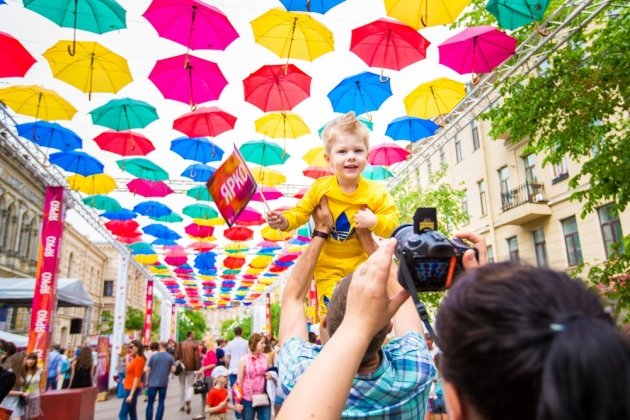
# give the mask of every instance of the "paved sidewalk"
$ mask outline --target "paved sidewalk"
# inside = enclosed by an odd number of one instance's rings
[[[164,420],[191,420],[201,413],[201,395],[193,395],[192,404],[192,410],[190,414],[179,411],[179,399],[180,387],[178,378],[170,379],[165,402],[165,407]],[[118,414],[122,403],[122,399],[117,399],[113,393],[107,401],[100,402],[96,401],[95,420],[114,420],[118,418]],[[145,419],[146,402],[144,402],[144,396],[140,395],[137,408],[138,419]],[[233,413],[229,410],[228,415],[228,419],[235,419]],[[155,400],[153,413],[154,417],[157,409],[157,399]]]

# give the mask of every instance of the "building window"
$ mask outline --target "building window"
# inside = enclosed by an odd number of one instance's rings
[[[462,158],[461,141],[458,134],[455,137],[455,146],[456,162],[458,163],[462,161]]]
[[[566,248],[568,264],[570,266],[575,266],[581,263],[583,260],[576,220],[574,216],[562,221],[562,225]]]
[[[563,180],[567,179],[569,175],[568,170],[568,162],[566,156],[564,156],[558,164],[553,164],[553,173],[554,177],[552,180],[552,185]]]
[[[509,175],[509,168],[506,166],[498,170],[500,185],[501,200],[502,208],[512,208],[512,195],[510,190]]]
[[[432,171],[432,167],[430,159],[427,159],[426,163],[428,176],[429,178],[431,177],[433,172]]]
[[[106,297],[112,297],[113,295],[114,285],[114,281],[110,280],[106,280],[104,281],[103,290],[103,296]]]
[[[463,213],[468,214],[469,214],[468,201],[467,190],[464,190],[461,199],[461,208]]]
[[[623,235],[618,212],[612,203],[599,208],[598,211],[599,218],[606,257],[609,258],[612,250],[616,247],[619,251],[623,251]]]
[[[34,223],[34,219],[26,220],[26,214],[23,218],[21,228],[20,226],[19,245],[18,252],[20,256],[26,258],[30,249],[31,233]]]
[[[510,261],[514,262],[518,262],[519,260],[519,256],[518,241],[516,236],[507,239],[507,241],[509,256]]]
[[[488,245],[487,248],[487,255],[488,263],[494,263],[494,258],[492,245]]]
[[[481,180],[477,182],[479,194],[481,213],[482,217],[483,216],[487,215],[487,195],[485,185],[485,180]]]
[[[543,228],[533,230],[532,234],[534,245],[536,257],[537,265],[540,267],[548,267],[548,262],[544,232]]]
[[[538,183],[535,164],[536,158],[534,154],[529,154],[523,158],[525,173],[526,182],[529,184],[536,184]]]
[[[442,144],[439,149],[440,164],[442,164],[442,165],[446,163],[445,148],[444,144],[443,146]]]
[[[472,139],[473,151],[475,151],[480,148],[479,132],[479,128],[478,128],[476,120],[473,120],[471,123]]]

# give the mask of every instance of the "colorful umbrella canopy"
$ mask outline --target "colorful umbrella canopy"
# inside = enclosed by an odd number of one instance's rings
[[[262,165],[263,166],[282,164],[290,157],[281,147],[273,143],[263,140],[259,141],[250,141],[243,144],[239,149],[240,153],[246,161]]]
[[[533,22],[542,20],[545,12],[550,2],[549,0],[489,0],[486,6],[486,10],[492,14],[497,19],[499,26],[506,29],[513,30]]]
[[[465,84],[446,78],[439,78],[429,82],[421,84],[405,97],[404,102],[408,115],[423,118],[430,118],[446,114],[452,110],[466,95]]]
[[[388,124],[385,134],[395,140],[407,140],[414,142],[424,138],[429,137],[435,134],[439,127],[437,124],[430,120],[407,116],[403,116],[395,119]]]
[[[123,208],[117,210],[107,211],[101,214],[100,216],[111,220],[128,220],[135,219],[138,214],[130,210]]]
[[[77,149],[82,147],[82,140],[75,132],[56,123],[51,123],[43,121],[38,122],[17,124],[16,128],[19,135],[42,147],[57,149],[63,151],[67,151]]]
[[[389,19],[380,19],[352,30],[350,50],[371,67],[399,70],[421,60],[426,57],[426,50],[430,43],[418,31],[411,27]]]
[[[215,161],[220,161],[223,155],[223,150],[206,138],[193,138],[181,137],[176,139],[172,140],[170,149],[185,159],[205,163]]]
[[[282,174],[276,171],[269,169],[265,167],[256,167],[251,170],[253,176],[256,182],[261,185],[272,187],[286,182],[286,177]]]
[[[158,217],[167,215],[172,213],[172,209],[162,203],[155,201],[145,201],[138,204],[134,206],[132,210],[137,213],[145,216],[154,217]]]
[[[143,15],[153,26],[161,37],[172,40],[191,49],[202,49],[223,50],[239,36],[227,17],[217,8],[198,0],[187,1],[169,0],[154,0]]]
[[[196,203],[197,204],[186,205],[182,210],[183,214],[196,219],[209,219],[214,218],[218,216],[218,211],[214,208],[208,205],[204,204]]]
[[[130,192],[144,197],[164,197],[169,195],[175,192],[167,185],[161,181],[153,181],[145,179],[134,179],[127,183],[127,187]]]
[[[0,89],[0,99],[4,104],[12,109],[17,113],[23,115],[32,116],[38,119],[49,121],[54,120],[71,120],[77,111],[69,102],[64,99],[55,91],[36,86],[14,85]]]
[[[22,45],[19,41],[9,34],[0,31],[0,62],[2,65],[0,68],[0,78],[7,77],[23,77],[36,61],[33,57]]]
[[[366,113],[372,111],[378,110],[385,100],[392,95],[390,80],[383,81],[379,75],[369,72],[364,72],[345,78],[334,88],[327,95],[335,112],[345,113],[353,110],[357,115]]]
[[[149,235],[153,236],[157,238],[168,239],[176,240],[182,237],[176,232],[165,226],[161,224],[151,224],[142,228],[143,232]]]
[[[187,192],[187,196],[188,196],[200,201],[213,201],[213,199],[208,190],[205,184],[203,185],[190,188]]]
[[[379,165],[388,166],[405,160],[410,156],[410,152],[394,143],[384,143],[371,147],[368,153],[368,162],[372,165]]]
[[[130,159],[124,159],[116,161],[117,165],[123,170],[139,178],[154,181],[161,181],[169,178],[168,173],[159,166],[148,159],[142,158],[132,158]]]
[[[181,55],[158,60],[149,75],[150,79],[166,99],[172,99],[192,106],[220,98],[220,94],[228,83],[217,64],[191,55]]]
[[[109,211],[117,211],[122,208],[118,201],[108,196],[104,195],[92,195],[82,199],[83,203],[89,206],[100,210]]]
[[[150,216],[151,219],[156,221],[168,223],[175,223],[182,222],[183,220],[182,216],[181,216],[174,212],[171,213],[166,215],[160,216]]]
[[[95,42],[77,42],[75,53],[71,55],[68,52],[71,41],[61,40],[43,53],[51,68],[53,76],[87,93],[90,100],[93,92],[117,92],[133,80],[126,59]]]
[[[107,127],[117,131],[121,131],[136,128],[143,128],[159,118],[155,108],[146,102],[129,98],[122,98],[120,99],[112,99],[105,104],[90,111],[92,122],[95,124]]]
[[[261,213],[250,207],[246,207],[241,213],[236,220],[236,224],[244,226],[259,226],[267,222],[263,217]]]
[[[372,180],[386,180],[393,177],[393,174],[383,166],[376,166],[368,165],[361,174],[364,178]]]
[[[236,117],[216,107],[200,107],[193,111],[185,114],[177,118],[173,123],[173,128],[185,134],[189,137],[202,137],[206,136],[215,137],[234,128],[236,121]]]
[[[295,139],[304,135],[310,133],[310,129],[299,115],[289,112],[278,112],[276,113],[269,113],[257,119],[255,122],[256,131],[269,137],[286,139],[287,138],[291,138]]]
[[[311,77],[309,76],[292,63],[288,65],[267,65],[263,66],[251,74],[243,80],[244,92],[244,96],[246,101],[251,103],[265,112],[274,111],[282,111],[291,110],[298,104],[310,96]]]
[[[501,64],[515,53],[516,46],[518,41],[510,36],[491,26],[479,26],[466,28],[458,34],[446,40],[439,45],[440,63],[454,70],[460,74],[473,73],[488,73]]]
[[[235,241],[244,241],[252,239],[254,232],[249,228],[242,226],[234,226],[227,229],[223,232],[223,236],[228,239]]]
[[[180,175],[191,179],[198,182],[207,182],[214,173],[216,169],[207,165],[199,163],[195,163],[187,167]]]
[[[334,7],[344,2],[346,0],[279,0],[287,10],[292,11],[297,11],[312,12],[324,14]]]
[[[255,41],[276,54],[281,58],[294,58],[311,61],[326,53],[333,51],[334,47],[334,40],[332,32],[326,27],[307,13],[289,12],[279,8],[269,10],[262,15],[250,22],[253,30]]]
[[[86,177],[78,174],[67,177],[70,189],[83,192],[89,195],[102,194],[108,194],[117,188],[117,185],[114,179],[109,175],[102,173],[91,175]]]
[[[303,160],[308,164],[312,166],[328,167],[329,165],[325,157],[325,151],[324,147],[316,147],[311,149],[303,156]]]
[[[329,167],[309,166],[302,171],[305,176],[315,179],[325,176],[333,175],[332,171]]]
[[[151,141],[141,134],[130,131],[109,131],[109,130],[100,134],[93,139],[98,146],[103,150],[118,154],[122,156],[142,156],[147,154],[155,149]]]
[[[214,227],[210,226],[201,225],[194,223],[185,226],[185,232],[191,236],[197,238],[207,238],[212,237],[214,231]]]
[[[274,242],[287,240],[291,237],[290,233],[281,231],[278,229],[274,229],[269,226],[266,226],[261,229],[261,235],[265,240],[270,241],[274,241]]]
[[[468,0],[384,0],[386,9],[387,15],[400,21],[416,29],[433,26],[453,23],[466,6],[471,2]]]
[[[60,152],[52,153],[49,157],[50,163],[54,164],[67,171],[86,176],[103,173],[104,165],[97,159],[83,152],[73,150],[66,152]]]

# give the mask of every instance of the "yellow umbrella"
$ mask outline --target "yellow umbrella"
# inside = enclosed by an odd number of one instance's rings
[[[324,54],[334,50],[334,40],[332,32],[325,26],[313,18],[308,13],[290,12],[280,8],[275,8],[269,10],[262,15],[250,22],[256,42],[267,48],[282,58],[295,58],[311,61]]]
[[[306,124],[300,116],[291,112],[279,112],[277,113],[269,113],[258,119],[255,122],[256,131],[269,137],[276,138],[280,138],[284,139],[289,138],[295,139],[311,132]]]
[[[251,267],[247,269],[245,274],[252,275],[257,275],[261,274],[266,270],[263,268],[255,268]]]
[[[439,78],[434,80],[420,85],[405,97],[404,102],[408,115],[426,119],[446,114],[452,110],[466,95],[465,84],[446,78]]]
[[[0,89],[0,99],[4,104],[12,109],[17,113],[23,115],[32,116],[38,119],[49,121],[56,120],[71,120],[77,111],[71,104],[60,96],[57,92],[34,85],[16,85]]]
[[[221,217],[214,217],[216,218],[206,219],[193,219],[193,222],[199,225],[208,226],[219,226],[224,225],[226,224],[225,220]],[[213,240],[216,239],[215,237]]]
[[[386,14],[416,29],[445,24],[449,24],[455,21],[464,8],[469,4],[471,0],[385,0]]]
[[[158,261],[158,256],[155,254],[135,254],[134,256],[133,254],[133,259],[139,263],[145,265],[149,265],[153,264]]]
[[[318,147],[310,149],[303,157],[303,159],[309,166],[324,167],[328,167],[329,165],[325,158],[325,151],[324,147]]]
[[[266,226],[261,229],[261,235],[265,240],[274,241],[283,241],[288,239],[291,237],[290,233],[281,231],[278,229],[271,228],[270,226]]]
[[[76,51],[74,55],[69,54],[68,49],[73,41],[63,40],[58,42],[42,54],[49,63],[54,77],[66,82],[89,94],[90,100],[92,92],[117,92],[133,80],[126,59],[95,42],[76,42]]]
[[[74,190],[83,192],[89,195],[102,194],[107,194],[117,188],[117,185],[114,179],[108,175],[103,173],[87,176],[83,176],[78,174],[70,176],[67,178],[70,188]]]
[[[269,265],[273,260],[273,257],[272,257],[268,255],[259,255],[252,259],[252,260],[249,264],[251,268],[258,269],[263,269]]]
[[[277,171],[263,167],[255,167],[251,171],[255,179],[258,184],[267,186],[272,187],[286,182],[286,177],[282,174]]]

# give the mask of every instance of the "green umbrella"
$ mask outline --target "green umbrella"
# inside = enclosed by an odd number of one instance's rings
[[[364,117],[360,116],[356,118],[370,131],[373,131],[373,122],[370,120]],[[328,123],[320,127],[318,131],[318,135],[321,137],[325,128]]]
[[[149,244],[145,242],[138,242],[128,245],[128,248],[132,251],[137,251],[135,252],[142,251],[153,251],[153,249],[150,244]]]
[[[192,218],[199,219],[209,219],[214,218],[218,216],[218,212],[212,207],[208,205],[204,204],[197,203],[193,204],[187,206],[183,208],[182,212],[186,215]]]
[[[178,215],[178,214],[173,212],[173,213],[158,217],[149,217],[153,220],[159,221],[162,222],[171,223],[182,222],[183,220],[182,216]]]
[[[154,181],[160,181],[167,180],[169,177],[167,172],[157,165],[149,160],[144,158],[134,158],[130,159],[123,159],[116,161],[117,164],[122,170],[142,179]]]
[[[383,166],[367,166],[365,170],[361,173],[363,177],[371,180],[385,180],[389,178],[393,177],[393,174]]]
[[[212,197],[209,193],[208,188],[204,185],[200,186],[199,186],[191,188],[187,191],[187,196],[188,196],[200,201],[213,201]]]
[[[95,124],[110,128],[117,131],[121,131],[136,128],[143,128],[159,118],[155,108],[146,102],[129,98],[123,98],[121,99],[112,99],[105,104],[90,111],[92,122]]]
[[[550,0],[490,0],[487,4],[486,8],[491,14],[497,18],[500,27],[512,30],[528,24],[532,22],[542,20],[544,14],[549,4]]]
[[[263,140],[259,141],[250,141],[243,144],[239,149],[241,154],[246,161],[264,166],[274,165],[283,163],[290,157],[283,148],[273,143]]]
[[[86,197],[82,200],[85,205],[101,210],[108,211],[118,211],[122,208],[118,201],[108,196],[102,195],[94,195]]]

